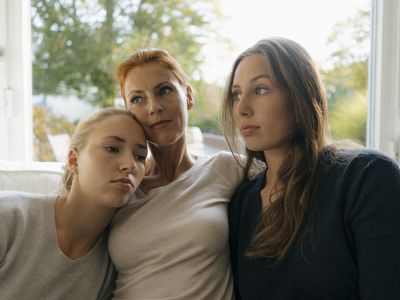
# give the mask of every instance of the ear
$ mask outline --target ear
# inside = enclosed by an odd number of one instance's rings
[[[194,103],[194,94],[192,89],[190,85],[187,85],[186,88],[186,93],[187,109],[189,110],[193,107]]]
[[[68,168],[71,173],[75,173],[77,171],[78,165],[78,154],[76,149],[74,148],[75,149],[70,149],[68,152],[67,161],[68,159]]]

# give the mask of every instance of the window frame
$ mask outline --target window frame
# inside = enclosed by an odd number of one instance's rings
[[[2,54],[0,56],[0,136],[2,140],[2,147],[0,147],[0,160],[8,160],[29,161],[33,161],[33,140],[32,117],[32,89],[31,34],[31,25],[30,0],[0,0],[0,51]]]
[[[369,60],[368,99],[367,142],[368,147],[382,151],[395,160],[400,163],[399,151],[400,149],[400,20],[398,17],[400,14],[400,2],[396,0],[373,0],[371,11],[371,50]]]
[[[33,161],[32,89],[31,38],[31,21],[30,0],[0,0],[0,135],[3,145],[0,149],[0,160],[10,160]],[[400,0],[372,0],[371,17],[371,49],[369,61],[368,96],[369,106],[367,124],[367,146],[381,151],[400,162],[400,139],[400,21],[397,17],[400,13]]]

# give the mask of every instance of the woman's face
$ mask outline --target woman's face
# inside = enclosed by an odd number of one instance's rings
[[[74,178],[70,193],[77,193],[76,195],[85,196],[89,199],[94,199],[97,205],[110,208],[117,208],[126,204],[129,198],[138,187],[144,177],[145,167],[145,161],[147,154],[147,146],[144,132],[140,125],[130,117],[125,115],[112,115],[99,122],[89,136],[83,148],[78,152],[71,150],[69,154],[69,166],[78,170],[77,174]]]
[[[126,97],[125,102],[128,110],[132,112],[143,126],[150,142],[158,146],[167,146],[173,144],[184,137],[187,125],[188,111],[193,105],[193,97],[187,87],[180,83],[176,76],[168,69],[155,62],[151,62],[140,66],[136,66],[127,73],[124,90]]]
[[[247,148],[253,151],[287,150],[287,142],[293,130],[293,122],[289,107],[289,99],[282,90],[278,88],[274,82],[269,64],[262,54],[253,54],[243,59],[239,64],[235,72],[231,89],[233,96],[233,108],[235,124],[244,140]]]

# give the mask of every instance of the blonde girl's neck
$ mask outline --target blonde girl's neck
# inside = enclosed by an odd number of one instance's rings
[[[59,247],[64,254],[71,259],[76,259],[86,254],[92,249],[106,229],[111,219],[115,212],[115,209],[91,205],[91,202],[86,199],[80,199],[69,194],[68,196],[58,196],[55,205],[55,226]]]

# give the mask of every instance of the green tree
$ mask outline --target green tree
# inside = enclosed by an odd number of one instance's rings
[[[36,161],[55,161],[55,157],[48,138],[48,134],[55,135],[65,133],[69,134],[71,137],[76,124],[72,123],[64,116],[59,116],[55,115],[51,109],[40,105],[33,105],[33,120],[34,142],[34,152]]]
[[[330,125],[333,139],[351,139],[359,143],[365,144],[367,108],[368,59],[370,38],[370,31],[369,8],[359,10],[356,15],[338,23],[334,27],[328,39],[328,46],[332,47],[332,52],[327,62],[329,67],[323,71],[323,78],[327,92],[330,115]]]
[[[350,99],[343,98],[335,102],[330,114],[330,124],[332,135],[335,139],[350,139],[358,144],[365,144],[367,109],[367,98],[365,92],[358,92],[353,94]]]
[[[206,86],[201,78],[200,65],[204,62],[201,52],[206,36],[219,34],[212,28],[214,21],[222,17],[218,5],[218,0],[99,0],[95,1],[77,0],[62,0],[58,1],[42,0],[32,0],[33,76],[33,94],[43,96],[43,106],[34,107],[34,147],[37,160],[54,160],[47,134],[72,133],[74,127],[64,116],[56,116],[46,105],[46,98],[51,95],[73,95],[96,106],[111,106],[119,93],[118,86],[115,76],[115,70],[120,61],[131,51],[138,48],[157,47],[167,49],[181,64],[198,93],[196,101],[196,109],[190,112],[190,125],[197,125],[208,131],[217,131],[215,107],[210,106]]]
[[[34,58],[33,63],[33,93],[43,95],[44,101],[47,95],[69,95],[74,94],[83,100],[102,106],[112,105],[118,91],[115,75],[115,68],[126,54],[137,48],[150,47],[160,47],[166,49],[182,63],[184,69],[191,78],[201,78],[199,67],[203,60],[201,52],[205,37],[212,29],[210,25],[214,19],[220,16],[215,0],[143,0],[138,1],[124,0],[99,0],[95,1],[75,0],[50,1],[46,0],[32,0],[32,29]]]

